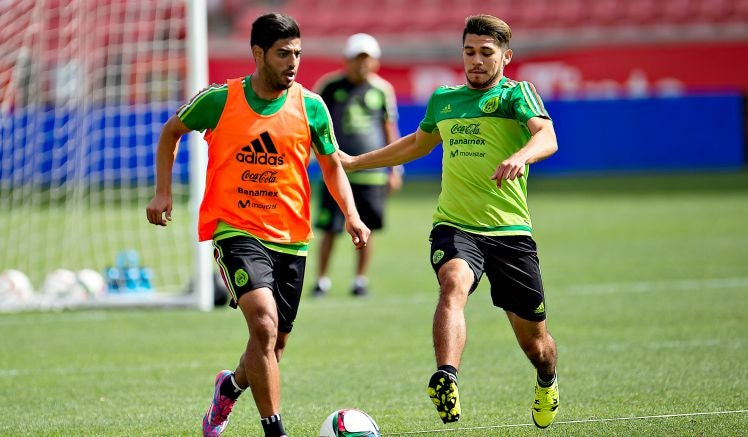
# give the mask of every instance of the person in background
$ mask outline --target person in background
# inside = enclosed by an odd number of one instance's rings
[[[302,289],[308,244],[312,236],[310,220],[310,187],[307,169],[311,152],[315,152],[326,184],[345,218],[345,227],[357,249],[365,246],[370,232],[358,215],[346,175],[335,152],[337,148],[328,112],[321,98],[295,82],[300,60],[301,44],[299,25],[287,15],[272,13],[258,17],[252,25],[250,45],[257,70],[249,76],[228,80],[226,84],[212,86],[200,92],[166,122],[159,139],[156,160],[156,193],[146,209],[149,222],[164,227],[172,217],[171,174],[179,138],[191,131],[204,131],[208,147],[208,165],[205,191],[199,214],[198,236],[201,241],[212,240],[217,263],[230,294],[232,306],[240,308],[247,325],[249,338],[235,371],[223,370],[216,375],[212,401],[204,416],[202,426],[204,436],[219,436],[225,429],[236,401],[247,388],[251,389],[266,437],[286,437],[280,413],[280,361],[298,311]]]
[[[397,107],[393,86],[377,74],[380,64],[381,49],[376,39],[369,34],[357,33],[348,38],[343,49],[345,70],[327,74],[321,78],[315,88],[325,102],[330,112],[340,149],[349,154],[360,154],[377,149],[400,138],[397,123]],[[364,223],[373,231],[383,229],[386,199],[389,194],[400,189],[402,182],[402,165],[390,168],[362,170],[348,175],[357,208]],[[342,231],[344,219],[336,205],[334,198],[326,187],[322,185],[318,213],[314,225],[323,231],[319,254],[318,277],[313,290],[313,297],[323,296],[331,289],[332,283],[328,271],[337,235]],[[368,294],[368,284],[367,271],[373,255],[372,237],[370,237],[366,246],[358,251],[355,276],[351,290],[353,296],[364,296]]]
[[[428,382],[427,392],[444,423],[458,421],[461,413],[457,376],[467,337],[464,309],[470,296],[485,272],[491,286],[490,292],[493,305],[504,310],[521,348],[536,370],[535,399],[531,406],[532,419],[538,427],[545,428],[555,420],[559,405],[559,390],[556,376],[557,354],[556,343],[546,327],[546,307],[540,267],[527,201],[527,179],[530,165],[554,154],[558,148],[554,127],[532,83],[515,81],[504,76],[504,68],[512,59],[513,51],[509,47],[511,29],[504,21],[490,15],[468,16],[462,35],[462,57],[466,81],[464,85],[439,87],[431,96],[423,119],[415,132],[383,148],[353,158],[338,151],[347,171],[399,165],[426,155],[442,142],[443,148],[441,189],[433,219],[430,261],[441,289],[432,324],[433,342],[437,369]]]

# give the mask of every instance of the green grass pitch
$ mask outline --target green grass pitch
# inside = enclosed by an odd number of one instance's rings
[[[546,287],[549,328],[558,342],[561,409],[556,423],[542,435],[743,435],[748,433],[748,185],[748,174],[740,172],[649,176],[530,178],[530,203]],[[485,279],[467,304],[468,342],[460,372],[462,420],[443,426],[424,390],[434,366],[431,342],[431,319],[437,295],[436,281],[429,265],[427,236],[438,189],[433,183],[408,181],[403,192],[392,198],[385,231],[375,237],[370,299],[356,300],[349,296],[355,254],[345,236],[340,238],[335,252],[332,294],[321,300],[305,298],[281,366],[284,423],[291,437],[315,436],[321,422],[334,409],[355,406],[373,415],[384,435],[462,436],[539,435],[530,418],[534,372],[518,347],[503,313],[491,306]],[[245,342],[246,327],[238,311],[223,308],[208,314],[190,310],[105,310],[0,314],[0,436],[199,436],[202,416],[211,396],[215,372],[234,367]],[[247,394],[237,404],[225,436],[261,436],[256,408]],[[307,290],[314,278],[317,251],[313,244],[307,270]]]

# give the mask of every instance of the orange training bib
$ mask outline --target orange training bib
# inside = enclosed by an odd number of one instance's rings
[[[198,233],[200,241],[211,240],[219,220],[264,240],[282,243],[307,242],[312,236],[309,205],[310,187],[307,170],[311,147],[311,136],[303,99],[302,87],[296,82],[288,89],[286,99],[281,109],[273,115],[263,116],[253,111],[246,100],[241,78],[228,80],[228,93],[226,105],[215,129],[207,130],[204,136],[209,146],[205,194],[200,208]]]

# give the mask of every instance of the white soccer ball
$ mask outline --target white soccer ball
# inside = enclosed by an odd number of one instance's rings
[[[84,301],[88,299],[88,295],[85,289],[79,282],[76,273],[67,269],[60,268],[51,272],[46,276],[43,287],[43,292],[45,300],[70,302],[79,301]]]
[[[76,277],[78,284],[82,287],[89,298],[98,299],[105,295],[107,290],[107,284],[102,274],[92,269],[82,269],[77,272]]]
[[[0,275],[0,303],[7,304],[22,304],[27,303],[33,300],[35,296],[33,287],[27,275],[18,270],[10,269],[3,271]]]
[[[319,433],[319,437],[380,437],[380,433],[379,428],[375,421],[369,415],[362,411],[354,409],[343,409],[332,412],[322,424]]]

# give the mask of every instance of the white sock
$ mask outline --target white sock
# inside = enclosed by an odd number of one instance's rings
[[[324,291],[328,291],[331,287],[332,283],[329,277],[327,276],[320,276],[317,281],[317,286]]]
[[[357,275],[354,281],[354,285],[358,287],[363,287],[367,286],[369,281],[367,277],[363,275]]]

